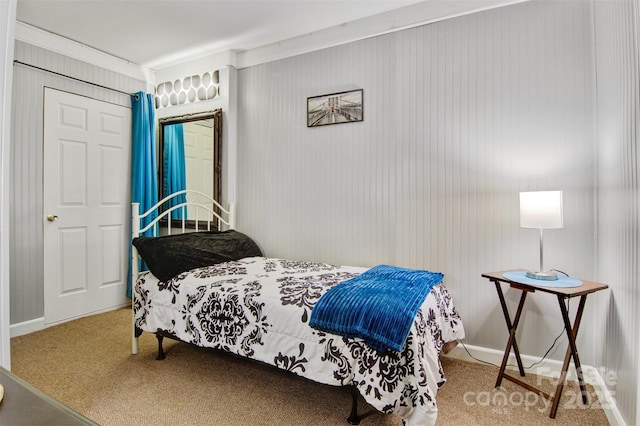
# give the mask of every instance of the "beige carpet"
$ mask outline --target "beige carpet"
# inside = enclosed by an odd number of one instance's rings
[[[12,371],[48,394],[102,425],[345,425],[350,408],[350,394],[344,389],[318,384],[268,366],[216,351],[199,349],[189,345],[165,339],[166,361],[155,361],[156,341],[153,335],[145,333],[140,340],[140,354],[130,355],[130,308],[115,311],[77,320],[11,340]],[[575,398],[579,395],[576,383],[566,386],[556,419],[550,419],[543,400],[506,381],[502,390],[494,390],[497,368],[445,358],[442,362],[448,380],[438,394],[438,425],[598,425],[609,424],[590,387],[592,405],[586,408]],[[381,414],[363,402],[359,406],[360,414],[367,413],[361,425],[401,425],[401,420],[395,416]]]

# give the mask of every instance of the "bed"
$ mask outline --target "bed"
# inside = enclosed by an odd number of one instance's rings
[[[266,257],[250,237],[235,230],[234,205],[227,209],[209,198],[206,203],[190,201],[191,194],[178,193],[163,200],[147,212],[140,213],[136,204],[132,204],[132,284],[133,331],[132,352],[138,353],[137,339],[144,332],[155,333],[158,338],[158,358],[163,359],[162,338],[168,337],[199,346],[222,350],[271,365],[320,383],[348,387],[352,393],[352,408],[347,422],[358,425],[357,400],[359,394],[380,412],[398,414],[406,425],[434,425],[437,417],[436,392],[446,381],[439,360],[440,352],[464,337],[464,329],[451,297],[442,281],[435,278],[424,299],[416,298],[415,310],[408,322],[406,336],[397,350],[379,346],[366,335],[328,332],[318,317],[325,307],[338,288],[353,289],[351,283],[369,276],[375,268],[331,265],[326,263]],[[170,219],[175,212],[185,208],[201,210],[206,220],[188,222]],[[138,272],[140,257],[148,263],[150,271]],[[177,195],[184,197],[180,203],[170,201]],[[357,312],[352,306],[344,312]]]

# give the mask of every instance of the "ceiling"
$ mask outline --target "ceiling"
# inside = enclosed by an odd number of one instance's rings
[[[165,0],[17,0],[17,20],[46,31],[75,41],[144,67],[157,70],[179,61],[199,56],[232,50],[241,52],[318,31],[420,2],[415,0]]]

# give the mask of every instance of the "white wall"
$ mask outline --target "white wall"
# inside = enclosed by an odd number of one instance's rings
[[[603,376],[607,385],[616,398],[618,406],[628,425],[639,424],[640,384],[638,379],[640,366],[640,327],[639,292],[638,288],[640,269],[640,185],[638,178],[640,159],[639,143],[640,135],[640,73],[640,49],[637,44],[640,37],[640,7],[636,0],[595,1],[595,24],[597,67],[598,155],[598,278],[610,284],[610,295],[608,303],[608,315],[603,319],[606,327],[604,349]]]
[[[534,268],[538,265],[538,231],[518,228],[518,192],[525,190],[562,189],[565,196],[565,229],[545,233],[546,265],[595,281],[595,180],[594,65],[591,3],[587,2],[535,2],[523,3],[473,14],[238,70],[238,228],[255,238],[267,255],[366,266],[383,263],[442,271],[466,325],[467,343],[503,351],[507,332],[494,288],[480,273],[519,267]],[[529,298],[522,320],[520,350],[527,355],[542,355],[563,328],[556,299],[543,293]],[[306,128],[306,97],[363,87],[364,91],[364,122]],[[577,339],[585,365],[600,365],[603,340],[595,334],[583,331]],[[581,330],[591,330],[605,317],[597,295],[588,301]],[[565,340],[551,358],[562,359]],[[508,290],[507,299],[513,305],[518,293]]]
[[[16,8],[16,2],[12,0],[0,2],[0,117],[0,250],[0,365],[10,370],[10,354],[9,337],[10,311],[9,300],[10,296],[9,273],[9,208],[10,177],[8,171],[10,146],[11,98],[12,88],[14,39]]]

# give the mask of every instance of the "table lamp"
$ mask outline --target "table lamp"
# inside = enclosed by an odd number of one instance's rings
[[[535,272],[529,271],[525,274],[529,278],[539,280],[557,280],[559,276],[554,272],[544,270],[543,255],[543,229],[557,229],[563,227],[563,212],[562,191],[535,191],[533,192],[519,192],[520,206],[520,226],[523,228],[536,228],[540,230],[540,270]]]

